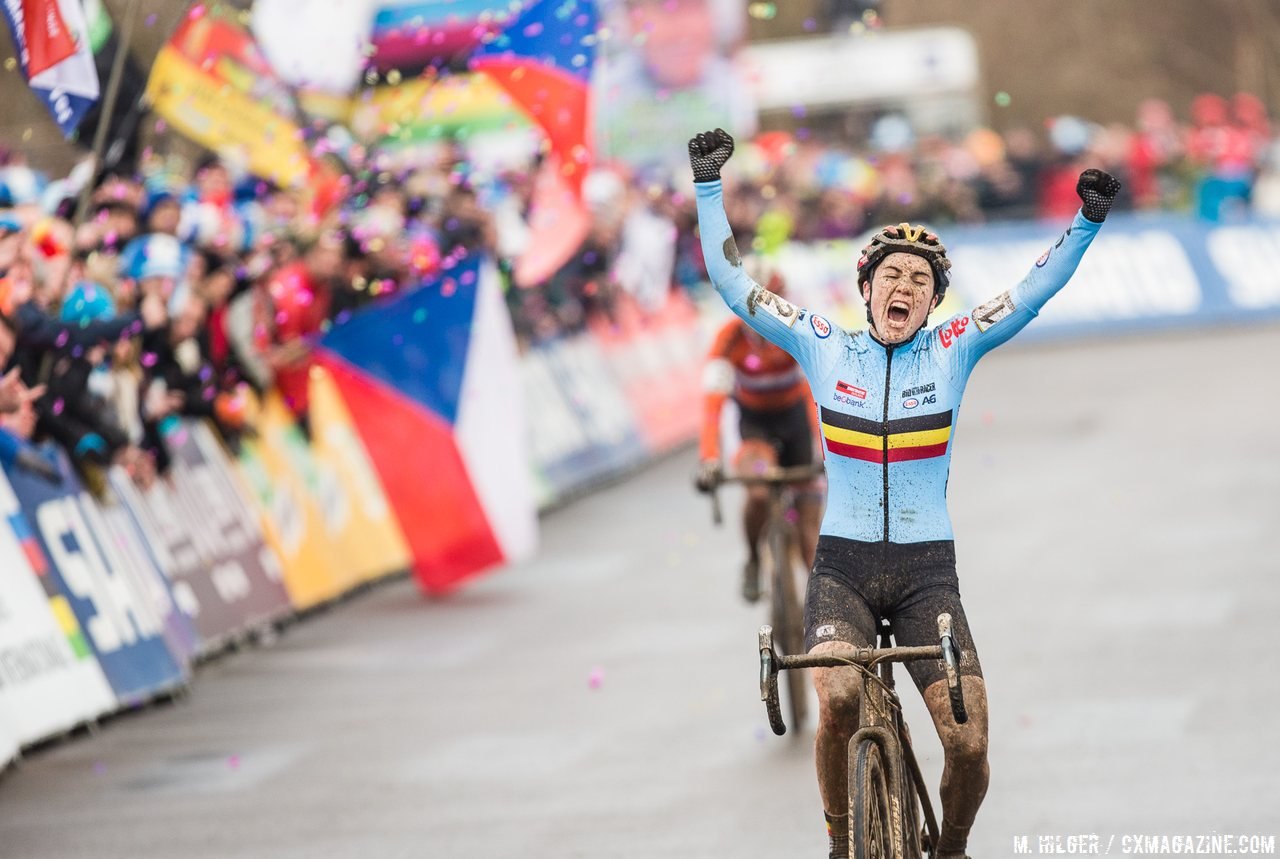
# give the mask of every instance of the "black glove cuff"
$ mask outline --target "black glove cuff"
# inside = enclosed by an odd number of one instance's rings
[[[1096,223],[1104,222],[1115,198],[1104,194],[1092,189],[1087,189],[1082,192],[1083,205],[1082,210],[1086,219]]]
[[[690,152],[690,159],[695,183],[706,183],[720,180],[720,168],[722,164],[716,159],[708,155],[701,155]]]

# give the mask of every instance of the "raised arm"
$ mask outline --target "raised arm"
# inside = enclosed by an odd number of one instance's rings
[[[705,262],[711,281],[730,309],[760,335],[784,350],[799,362],[806,374],[812,379],[822,342],[831,334],[831,326],[825,320],[815,323],[810,315],[756,283],[745,271],[724,210],[722,186],[719,171],[733,152],[733,139],[726,131],[718,130],[697,135],[689,141],[690,160],[693,167],[701,244]]]
[[[1120,187],[1119,181],[1102,171],[1091,169],[1081,173],[1077,186],[1083,205],[1066,231],[1035,263],[1026,276],[1018,284],[976,307],[969,313],[953,317],[937,329],[942,352],[950,359],[955,374],[966,374],[983,355],[1010,339],[1036,317],[1047,301],[1067,284],[1099,230]]]

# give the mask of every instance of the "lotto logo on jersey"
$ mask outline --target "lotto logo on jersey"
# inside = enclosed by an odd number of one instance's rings
[[[856,398],[864,401],[867,395],[866,390],[838,379],[836,386],[836,393]]]
[[[944,348],[950,348],[952,342],[963,334],[967,327],[969,321],[969,317],[961,317],[951,321],[948,325],[944,326],[939,329],[939,336],[941,343]]]
[[[812,328],[816,336],[821,339],[826,339],[831,334],[831,325],[824,317],[814,314],[810,318]]]

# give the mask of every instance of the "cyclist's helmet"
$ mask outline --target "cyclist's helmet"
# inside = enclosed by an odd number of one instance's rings
[[[951,263],[947,256],[946,249],[934,234],[927,231],[924,226],[911,225],[904,222],[894,226],[887,226],[877,231],[863,250],[857,264],[859,286],[870,282],[875,268],[889,254],[899,252],[914,254],[923,258],[929,262],[935,278],[935,296],[941,301],[949,284]]]

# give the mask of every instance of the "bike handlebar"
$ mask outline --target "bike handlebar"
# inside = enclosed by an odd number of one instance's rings
[[[825,472],[825,465],[820,462],[806,465],[787,467],[769,467],[756,474],[736,474],[723,476],[718,480],[719,485],[737,483],[746,485],[757,484],[783,484],[799,482],[810,480],[819,476]]]
[[[765,703],[771,728],[776,735],[783,736],[786,731],[779,702],[777,676],[780,671],[804,668],[828,668],[854,665],[868,669],[881,662],[906,662],[927,659],[941,659],[946,669],[952,713],[957,724],[964,724],[968,719],[959,678],[959,660],[951,632],[951,616],[945,613],[938,617],[940,645],[881,648],[849,645],[848,653],[804,654],[779,656],[773,648],[773,631],[770,625],[760,627],[758,639],[761,662],[760,682],[761,686],[761,700]]]
[[[825,472],[825,466],[822,462],[807,465],[784,468],[778,467],[771,467],[757,474],[748,474],[722,475],[708,491],[712,507],[713,523],[717,526],[722,524],[723,519],[717,489],[722,485],[735,483],[746,485],[766,485],[780,487],[787,484],[803,482],[814,479]]]

